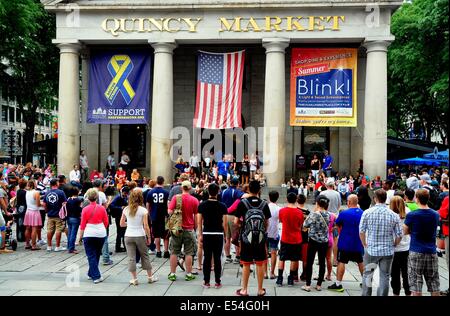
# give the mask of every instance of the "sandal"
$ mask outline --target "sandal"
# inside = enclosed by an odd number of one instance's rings
[[[322,290],[321,286],[316,286],[315,289],[317,291],[322,291]]]
[[[159,279],[157,276],[153,275],[150,277],[148,277],[148,283],[152,284],[153,283],[157,282]]]
[[[276,276],[275,275],[271,275],[270,278],[271,280],[276,279]]]
[[[247,294],[243,294],[241,293],[242,289],[238,289],[236,292],[236,295],[239,296],[245,296],[243,297],[249,296],[248,292]]]
[[[265,288],[261,289],[264,291],[262,293],[258,293],[257,295],[258,297],[262,297],[266,295],[266,289]]]
[[[31,251],[37,251],[42,249],[39,247],[33,247],[32,246]]]
[[[25,250],[33,249],[32,248],[32,246],[25,246]]]
[[[308,286],[305,285],[301,287],[302,289],[303,290],[307,292],[311,292],[311,288]]]
[[[138,286],[137,285],[139,284],[138,279],[133,279],[129,281],[130,285]]]

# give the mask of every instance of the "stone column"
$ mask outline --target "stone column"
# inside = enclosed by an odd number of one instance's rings
[[[328,150],[330,155],[333,157],[333,161],[332,166],[334,172],[336,172],[340,171],[340,162],[339,157],[340,159],[339,138],[339,128],[337,127],[330,127],[330,147]]]
[[[350,161],[351,157],[351,131],[350,127],[340,127],[339,130],[339,170],[341,177],[345,174],[349,174],[351,170],[351,165]]]
[[[167,183],[171,181],[172,175],[172,161],[170,155],[170,151],[172,143],[170,136],[173,124],[173,51],[177,45],[173,42],[160,42],[151,44],[154,49],[153,93],[152,98],[151,154],[150,173],[151,178],[155,178],[158,176],[162,176],[166,179]]]
[[[281,38],[268,38],[263,40],[263,46],[266,50],[265,81],[264,108],[264,129],[263,152],[263,171],[266,177],[268,186],[278,186],[285,181],[285,150],[285,138],[286,130],[285,123],[286,119],[285,94],[285,50],[289,45],[289,40]]]
[[[372,41],[363,43],[367,50],[366,73],[364,119],[363,156],[363,163],[365,174],[372,178],[378,175],[384,178],[386,174],[387,144],[387,53],[388,41]]]
[[[88,159],[90,170],[96,169],[101,171],[101,165],[99,165],[99,124],[87,124],[87,108],[88,96],[89,74],[89,67],[90,61],[89,52],[86,48],[81,51],[81,140],[80,149],[85,151]]]
[[[59,92],[58,121],[57,161],[57,168],[58,174],[65,174],[67,177],[74,164],[79,164],[80,136],[80,101],[79,60],[80,44],[76,41],[68,43],[61,43],[57,45],[60,50]]]

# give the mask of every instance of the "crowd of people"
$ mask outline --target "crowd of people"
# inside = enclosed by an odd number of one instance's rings
[[[75,165],[68,177],[56,174],[53,165],[42,169],[30,165],[0,165],[0,226],[1,232],[0,253],[9,253],[7,232],[15,222],[16,239],[29,251],[38,251],[45,247],[47,251],[76,253],[82,244],[89,264],[88,278],[95,283],[104,282],[98,264],[113,265],[108,239],[110,225],[114,221],[116,228],[115,253],[127,252],[131,285],[138,285],[137,262],[146,271],[149,284],[159,280],[153,272],[149,255],[170,260],[169,280],[176,282],[178,268],[185,271],[184,279],[191,282],[202,272],[204,288],[211,288],[211,273],[214,273],[214,288],[221,288],[222,264],[239,264],[242,268],[242,283],[235,295],[249,296],[248,283],[252,265],[256,265],[257,295],[263,297],[266,293],[263,283],[273,279],[277,286],[284,286],[284,276],[289,287],[303,281],[302,289],[307,292],[321,291],[323,282],[331,282],[327,289],[344,293],[343,278],[348,262],[356,263],[361,274],[361,295],[371,295],[374,270],[380,269],[379,295],[387,295],[391,285],[393,295],[399,295],[402,287],[405,295],[421,295],[424,279],[431,295],[448,295],[448,291],[440,293],[438,256],[445,254],[448,262],[448,169],[426,169],[403,174],[391,168],[385,181],[378,177],[370,180],[360,169],[359,176],[340,176],[331,168],[332,158],[326,153],[324,160],[312,161],[310,176],[306,179],[291,179],[287,184],[286,201],[280,200],[279,190],[269,192],[267,200],[260,198],[263,182],[257,155],[243,157],[247,163],[238,164],[230,155],[222,155],[215,164],[214,157],[200,160],[194,153],[187,163],[179,159],[176,177],[167,184],[164,178],[147,179],[121,162],[116,170],[112,152],[109,158],[106,172],[89,171],[82,151],[79,165]],[[317,256],[319,269],[315,278],[314,265]],[[67,236],[67,248],[62,245],[62,235]],[[285,273],[286,261],[290,261],[289,270]],[[42,227],[46,227],[46,236],[42,236]],[[124,163],[130,158],[122,157]]]

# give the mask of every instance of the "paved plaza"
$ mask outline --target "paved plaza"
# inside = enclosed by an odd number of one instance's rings
[[[105,281],[99,284],[94,284],[86,278],[88,266],[87,261],[83,248],[78,245],[79,254],[70,254],[66,252],[29,251],[24,249],[22,242],[17,251],[11,254],[0,254],[0,296],[7,296],[92,296],[103,295],[120,296],[233,296],[240,285],[241,271],[238,264],[224,264],[223,269],[222,288],[218,290],[213,288],[205,290],[202,286],[202,276],[201,271],[196,280],[190,282],[184,281],[184,272],[177,268],[178,281],[172,282],[166,278],[170,270],[168,259],[157,258],[151,254],[151,260],[156,274],[160,280],[154,284],[145,284],[146,278],[145,271],[139,272],[139,278],[142,283],[138,287],[129,285],[130,274],[127,270],[127,258],[126,253],[114,253],[112,257],[114,264],[110,266],[99,266]],[[331,282],[324,281],[321,293],[313,289],[309,294],[301,289],[302,282],[298,283],[293,287],[277,287],[274,280],[265,280],[264,285],[268,296],[359,296],[361,279],[356,264],[349,263],[343,282],[345,292],[339,294],[325,289]],[[441,279],[441,289],[447,289],[449,283],[448,274],[444,258],[439,258],[439,268]],[[255,296],[257,291],[256,282],[256,275],[251,274],[249,290],[251,295]],[[115,235],[115,224],[110,226],[110,249],[114,250]],[[314,265],[314,275],[318,274],[318,265]],[[335,278],[336,268],[333,268],[333,282]],[[66,239],[64,235],[62,244],[66,246]],[[374,286],[378,285],[376,272]],[[287,263],[285,271],[289,269]]]

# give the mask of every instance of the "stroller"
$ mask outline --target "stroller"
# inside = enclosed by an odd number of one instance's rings
[[[11,224],[9,224],[6,226],[5,235],[5,248],[10,249],[14,251],[16,251],[18,245],[17,240],[13,238],[13,234],[11,226]]]
[[[13,222],[12,217],[8,216],[2,212],[3,217],[6,223],[6,225],[2,226],[2,236],[4,231],[4,242],[5,249],[9,249],[15,251],[17,248],[17,242],[18,241],[13,238],[13,234],[11,226],[12,226]]]

